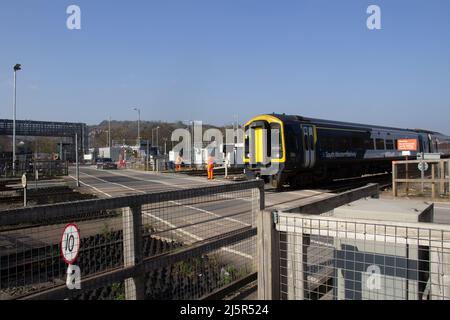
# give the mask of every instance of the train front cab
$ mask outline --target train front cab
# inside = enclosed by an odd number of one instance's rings
[[[286,155],[284,131],[284,126],[283,121],[276,117],[268,115],[261,115],[250,120],[245,126],[245,146],[244,161],[246,168],[267,181],[273,179],[273,177],[279,175],[283,168],[286,160]]]
[[[296,120],[289,120],[269,115],[264,115],[253,118],[245,126],[245,146],[244,161],[246,168],[270,183],[277,188],[293,179],[298,178],[299,172],[304,171],[312,170],[316,163],[316,147],[317,139],[316,128],[313,124],[305,123],[301,123]]]

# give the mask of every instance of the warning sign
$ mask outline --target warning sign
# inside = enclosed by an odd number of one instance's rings
[[[417,151],[417,140],[415,139],[399,139],[397,143],[397,149],[400,151]]]

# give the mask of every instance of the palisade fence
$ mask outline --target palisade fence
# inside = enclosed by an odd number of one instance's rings
[[[264,207],[264,184],[261,180],[215,186],[103,199],[99,199],[10,210],[0,212],[0,299],[201,299],[215,297],[239,284],[256,280],[256,236],[255,217]],[[62,260],[60,243],[64,226],[75,223],[80,230],[81,245],[78,259],[72,263],[78,267],[81,273],[81,289],[70,290],[66,284],[68,265]]]
[[[450,299],[450,226],[431,223],[384,222],[371,220],[336,217],[330,214],[329,210],[343,204],[333,203],[333,199],[326,199],[304,208],[295,208],[290,212],[262,212],[258,218],[258,246],[260,269],[258,275],[258,295],[260,299],[317,300],[445,300]]]

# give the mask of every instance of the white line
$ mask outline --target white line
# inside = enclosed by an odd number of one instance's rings
[[[111,198],[113,197],[113,196],[99,189],[84,182],[83,183],[80,179],[80,183],[95,190],[96,191],[101,193]],[[74,177],[70,175],[68,176],[76,181],[77,179]]]
[[[176,230],[189,236],[199,241],[203,241],[204,239],[187,231],[182,228],[180,228],[163,219],[153,215],[149,213],[144,213],[144,214],[152,217],[159,221],[163,222],[172,228],[177,228]],[[145,194],[146,192],[139,190],[117,183],[109,182],[105,180],[99,178],[85,173],[81,173],[83,174],[96,179],[103,182],[108,183],[114,184],[125,188]],[[176,204],[205,213],[211,214],[218,217],[222,217],[220,215],[213,213],[209,211],[194,207],[181,204],[174,201],[169,201]],[[244,257],[250,259],[254,258],[252,256],[236,250],[227,248],[221,248],[221,250],[240,255]],[[94,189],[99,191],[112,198],[112,196],[94,187],[90,186]],[[246,223],[236,220],[235,221],[244,224]],[[82,183],[88,186],[90,185],[80,181]],[[226,218],[224,219],[235,220],[230,218]],[[72,178],[76,180],[73,176]],[[247,226],[250,224],[246,224]]]
[[[172,228],[177,229],[175,230],[170,230],[176,232],[178,231],[195,239],[198,241],[203,241],[204,239],[189,232],[181,228],[179,228],[171,223],[161,218],[147,212],[143,212],[143,214],[155,219],[167,225]]]
[[[169,201],[171,202],[184,207],[195,210],[212,215],[217,217],[221,217],[225,220],[231,221],[237,223],[242,224],[245,226],[251,226],[251,224],[246,223],[242,221],[237,220],[232,218],[222,216],[222,215],[217,214],[210,211],[195,207],[187,205],[174,201]]]
[[[127,189],[132,191],[136,191],[142,193],[146,193],[146,192],[135,189],[122,184],[117,183],[108,181],[97,177],[92,175],[86,174],[88,173],[81,172],[81,174],[86,175],[90,177],[98,180],[108,184],[113,184]]]

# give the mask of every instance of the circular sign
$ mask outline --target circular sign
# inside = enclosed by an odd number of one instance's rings
[[[421,171],[427,171],[429,167],[428,163],[426,162],[420,162],[418,165],[418,169]]]
[[[79,253],[80,245],[80,232],[78,228],[75,224],[68,224],[64,229],[62,236],[60,245],[61,251],[61,255],[66,263],[71,264],[77,259]]]
[[[23,174],[21,180],[23,189],[24,188],[28,187],[27,186],[27,179],[26,174]]]

